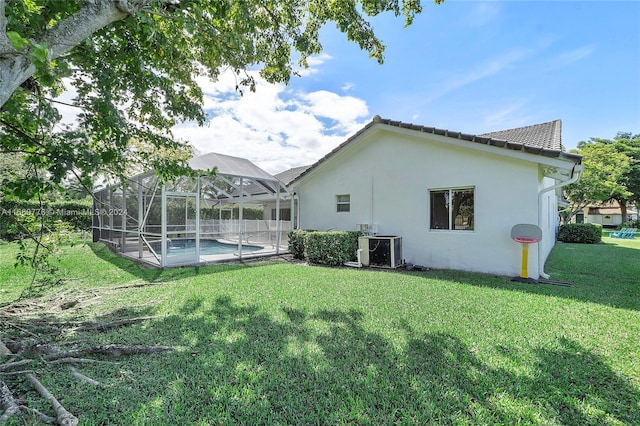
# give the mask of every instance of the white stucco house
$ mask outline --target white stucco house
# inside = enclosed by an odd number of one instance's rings
[[[582,166],[580,156],[564,152],[561,145],[561,120],[480,135],[468,134],[385,119],[376,116],[370,123],[313,165],[299,169],[300,174],[286,182],[290,192],[295,193],[297,227],[304,229],[333,230],[358,230],[360,224],[367,224],[379,234],[401,236],[403,257],[408,262],[432,268],[453,269],[504,275],[517,275],[521,266],[521,245],[511,240],[511,228],[517,224],[533,224],[542,228],[542,241],[530,247],[528,273],[531,278],[548,277],[544,272],[544,263],[554,245],[558,221],[557,207],[561,187],[578,180]]]

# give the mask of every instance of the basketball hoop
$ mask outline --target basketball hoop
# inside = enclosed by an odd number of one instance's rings
[[[528,247],[530,244],[534,244],[538,242],[542,239],[542,230],[537,225],[529,224],[518,224],[513,226],[511,233],[511,238],[516,242],[522,244],[522,252],[521,271],[519,277],[514,277],[512,281],[528,282],[533,283],[538,282],[534,279],[528,277]]]
[[[517,237],[515,238],[513,238],[513,240],[519,243],[526,244],[532,244],[538,242],[539,240],[535,238]]]

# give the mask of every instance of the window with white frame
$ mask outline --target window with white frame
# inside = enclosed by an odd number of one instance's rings
[[[430,197],[430,229],[435,230],[453,230],[470,231],[474,230],[474,187],[468,187],[466,188],[434,189],[429,191]]]
[[[336,195],[336,211],[339,212],[350,212],[350,194],[344,194],[340,195]]]

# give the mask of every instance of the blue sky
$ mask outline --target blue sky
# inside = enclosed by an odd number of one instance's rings
[[[390,15],[373,19],[374,29],[387,46],[384,65],[380,65],[333,28],[326,28],[321,37],[325,52],[311,61],[311,67],[292,79],[289,85],[271,85],[259,80],[257,93],[248,93],[241,97],[234,92],[235,82],[231,75],[223,75],[217,83],[202,80],[210,121],[207,127],[197,128],[189,123],[175,128],[176,135],[192,143],[201,152],[217,152],[248,158],[272,173],[316,161],[368,122],[377,114],[385,118],[476,134],[562,119],[563,125],[563,145],[570,150],[580,141],[595,137],[611,138],[619,131],[640,132],[640,1],[463,1],[449,0],[441,6],[423,0],[424,11],[409,28],[403,28],[402,19]]]

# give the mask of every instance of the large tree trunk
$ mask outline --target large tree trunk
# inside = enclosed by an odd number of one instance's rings
[[[80,43],[102,28],[139,10],[148,4],[150,0],[87,0],[80,10],[37,37],[34,42],[47,46],[50,61],[67,53]],[[0,109],[19,86],[35,73],[36,69],[30,58],[28,47],[19,51],[13,48],[6,34],[7,19],[5,13],[5,6],[6,0],[0,0]]]
[[[620,206],[622,219],[622,224],[626,223],[628,221],[627,206],[626,202],[624,201],[618,201]]]

